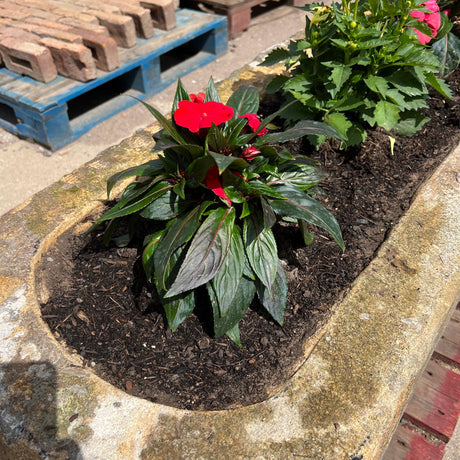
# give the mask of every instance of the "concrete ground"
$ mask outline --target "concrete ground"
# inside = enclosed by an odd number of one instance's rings
[[[90,160],[109,146],[117,144],[123,139],[152,123],[153,119],[146,109],[139,104],[98,125],[74,142],[55,152],[51,152],[37,144],[27,140],[23,140],[0,128],[0,216],[24,201],[40,190],[60,179],[64,175]],[[303,12],[289,6],[279,6],[252,19],[249,29],[234,39],[229,41],[229,49],[226,55],[204,67],[193,72],[181,79],[189,92],[197,92],[204,89],[210,76],[217,82],[226,78],[234,71],[253,60],[262,52],[286,40],[296,33],[302,30],[305,24]],[[165,113],[169,111],[175,89],[173,85],[147,101]],[[455,460],[460,458],[460,423],[455,434],[446,447],[445,460]]]
[[[0,216],[15,207],[40,190],[60,179],[64,175],[90,160],[109,146],[118,144],[121,140],[128,137],[138,130],[154,122],[153,117],[140,103],[100,124],[72,143],[54,152],[28,140],[22,140],[0,127]],[[226,78],[233,72],[251,61],[262,52],[286,40],[305,27],[304,12],[289,6],[280,6],[254,17],[248,30],[229,42],[228,54],[182,78],[184,85],[189,92],[197,92],[205,88],[211,75],[217,83]],[[165,113],[170,111],[175,89],[175,84],[146,101]]]

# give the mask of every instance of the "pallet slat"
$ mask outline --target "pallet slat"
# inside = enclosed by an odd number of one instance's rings
[[[53,150],[59,149],[86,132],[98,123],[136,103],[134,99],[125,96],[131,94],[142,100],[148,98],[161,91],[172,83],[179,77],[214,60],[227,52],[228,42],[227,21],[225,17],[184,9],[176,11],[177,27],[169,31],[158,31],[152,39],[138,39],[138,45],[130,49],[120,49],[120,67],[110,72],[97,70],[97,78],[89,82],[82,83],[59,76],[52,82],[44,84],[27,77],[10,78],[13,74],[6,69],[0,69],[0,104],[8,112],[5,117],[0,110],[0,125],[9,131],[32,139]],[[88,110],[81,110],[81,106],[89,104]],[[107,98],[101,97],[106,93],[110,94]],[[181,58],[175,63],[174,57]]]
[[[436,445],[432,443],[423,435],[413,430],[406,424],[400,424],[395,432],[391,442],[386,451],[383,460],[442,460],[444,454],[445,446],[444,444]]]

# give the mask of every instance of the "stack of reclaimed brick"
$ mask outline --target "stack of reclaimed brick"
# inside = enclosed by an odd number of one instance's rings
[[[129,48],[136,46],[138,38],[149,39],[154,35],[154,27],[165,30],[170,30],[176,26],[175,7],[174,0],[0,0],[0,64],[11,71],[47,83],[55,79],[58,75],[84,82],[96,79],[96,68],[105,71],[112,71],[120,65],[118,47]]]

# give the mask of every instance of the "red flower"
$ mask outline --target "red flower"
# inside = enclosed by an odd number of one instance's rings
[[[175,122],[180,126],[187,128],[194,133],[198,133],[201,128],[208,128],[212,126],[212,124],[218,125],[227,121],[233,117],[234,109],[221,103],[213,101],[205,102],[196,102],[183,100],[178,103],[178,108],[174,113]]]
[[[251,161],[261,153],[258,149],[252,146],[251,146],[244,149],[241,154],[241,158],[245,159],[247,161]]]
[[[205,99],[205,93],[201,92],[197,93],[199,94],[190,94],[190,99],[192,102],[199,103],[204,103]]]
[[[217,165],[210,168],[207,172],[204,182],[205,185],[219,197],[224,200],[231,206],[231,202],[223,189],[222,183],[220,178],[219,171]]]
[[[248,125],[252,128],[253,132],[256,132],[259,127],[261,123],[256,114],[244,114],[246,115],[241,115],[240,118],[246,118],[248,121]],[[263,128],[259,133],[258,131],[257,135],[264,135],[269,131],[265,128]]]
[[[425,44],[429,43],[432,38],[436,37],[439,28],[441,24],[441,17],[439,11],[439,7],[436,2],[436,0],[428,0],[420,4],[425,7],[432,12],[430,13],[426,13],[422,11],[415,10],[410,13],[410,16],[415,18],[419,21],[423,22],[430,28],[432,33],[431,37],[415,29],[418,39],[420,43]]]

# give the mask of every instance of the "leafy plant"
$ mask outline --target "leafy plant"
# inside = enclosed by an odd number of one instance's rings
[[[280,112],[275,113],[261,122],[257,116],[259,97],[257,90],[250,86],[242,86],[223,105],[211,78],[205,93],[188,94],[179,80],[177,87],[170,121],[153,107],[145,104],[163,129],[157,136],[155,150],[159,152],[158,158],[116,174],[107,181],[108,196],[117,182],[132,177],[136,179],[125,188],[118,202],[95,222],[110,221],[106,234],[107,241],[113,233],[114,223],[118,218],[130,215],[134,228],[140,218],[151,224],[144,241],[143,264],[147,277],[155,286],[164,308],[169,325],[174,331],[196,306],[198,290],[205,291],[210,302],[215,336],[226,334],[240,345],[238,324],[257,293],[261,303],[274,319],[282,326],[286,302],[287,286],[284,271],[278,258],[277,247],[272,227],[280,219],[299,222],[308,239],[310,234],[305,226],[307,222],[325,229],[340,246],[344,247],[340,229],[334,216],[312,197],[311,189],[325,177],[307,158],[295,158],[278,144],[310,134],[338,137],[336,131],[328,126],[314,121],[301,121],[285,132],[269,132],[270,123]]]
[[[437,33],[439,38],[448,31],[446,15],[435,10],[436,0],[429,0],[423,4],[413,0],[354,0],[326,6],[319,4],[311,4],[301,8],[313,14],[311,18],[306,17],[305,38],[291,41],[287,49],[277,48],[270,53],[261,65],[270,65],[285,60],[286,74],[276,76],[267,87],[267,92],[280,92],[287,101],[298,99],[283,115],[289,124],[301,119],[311,119],[321,121],[336,129],[344,140],[344,145],[354,145],[365,141],[367,126],[379,126],[388,131],[392,130],[401,135],[412,135],[429,120],[421,114],[420,109],[426,107],[429,84],[447,98],[451,96],[448,86],[436,75],[442,66],[430,48],[423,45],[419,40],[424,42]],[[325,141],[323,136],[313,136],[312,140],[316,145]]]

